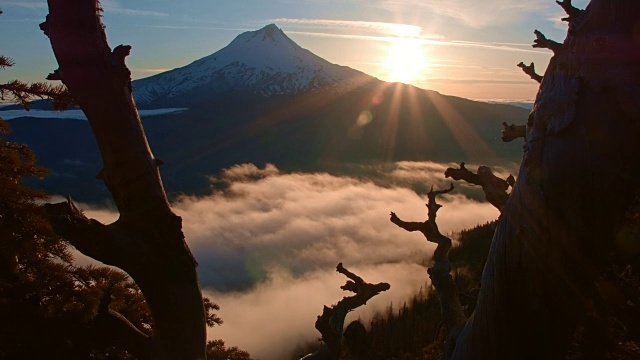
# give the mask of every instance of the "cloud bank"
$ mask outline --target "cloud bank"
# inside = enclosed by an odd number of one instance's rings
[[[227,187],[206,197],[183,197],[173,204],[174,211],[183,218],[183,229],[189,245],[199,263],[199,273],[204,293],[221,306],[219,314],[226,324],[209,330],[209,338],[221,338],[229,344],[247,350],[255,357],[265,360],[289,358],[298,345],[314,341],[319,335],[313,327],[323,305],[333,305],[345,295],[339,288],[347,279],[334,271],[338,261],[370,282],[389,282],[391,290],[372,299],[368,305],[349,315],[347,322],[360,317],[366,321],[378,310],[382,310],[391,302],[401,304],[426,285],[428,278],[424,264],[430,259],[435,246],[427,242],[420,233],[408,233],[389,222],[389,212],[393,211],[406,221],[424,221],[426,217],[425,198],[409,188],[420,182],[445,187],[442,173],[449,164],[403,162],[367,171],[377,174],[377,184],[365,177],[356,178],[319,173],[283,173],[271,165],[261,169],[249,164],[233,166],[216,179]],[[438,200],[443,206],[439,213],[439,228],[444,233],[450,233],[495,219],[499,214],[491,205],[453,194]],[[111,210],[87,209],[87,215],[112,222],[116,217]]]

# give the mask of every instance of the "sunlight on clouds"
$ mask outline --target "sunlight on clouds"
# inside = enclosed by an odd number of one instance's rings
[[[338,261],[370,282],[389,282],[392,289],[371,300],[369,304],[348,316],[347,322],[361,317],[366,323],[377,310],[382,310],[391,302],[399,304],[410,299],[429,280],[423,263],[430,261],[435,246],[418,233],[408,233],[389,222],[389,212],[393,211],[406,221],[424,221],[426,217],[425,196],[420,196],[409,188],[420,182],[438,187],[449,184],[441,175],[448,165],[425,162],[400,162],[379,169],[379,186],[370,180],[319,173],[283,173],[271,164],[262,169],[250,164],[236,165],[226,170],[214,180],[226,188],[204,197],[183,197],[172,204],[174,210],[183,220],[183,230],[188,244],[199,264],[198,271],[204,293],[221,306],[220,314],[226,324],[209,330],[210,338],[221,338],[231,345],[243,348],[262,360],[286,359],[297,345],[314,341],[319,336],[313,326],[324,305],[334,304],[345,295],[339,288],[347,280],[334,271]],[[446,234],[493,220],[500,214],[490,204],[473,201],[459,194],[442,196],[439,201],[443,206],[439,213],[438,224],[441,231]],[[79,204],[88,216],[109,224],[118,218],[114,209],[94,208]],[[82,257],[77,260],[82,264],[93,263],[89,258]]]
[[[266,360],[289,359],[296,346],[312,342],[320,336],[314,327],[317,316],[321,314],[323,306],[334,304],[347,294],[339,288],[347,279],[334,271],[316,272],[297,278],[283,270],[273,270],[267,279],[248,292],[222,293],[207,289],[204,290],[205,295],[213,299],[220,305],[221,309],[218,313],[225,322],[223,326],[209,330],[209,338],[222,338],[226,342],[247,350],[256,358]],[[347,316],[345,324],[360,318],[366,322],[378,311],[383,311],[390,303],[401,304],[426,286],[426,270],[417,264],[400,263],[375,266],[353,267],[345,264],[349,269],[371,283],[384,282],[391,282],[391,289],[375,297],[365,306],[358,308]]]
[[[397,23],[377,22],[367,21],[345,20],[311,19],[301,18],[276,18],[268,21],[280,24],[296,25],[302,27],[311,27],[326,28],[336,30],[341,30],[360,31],[383,35],[390,35],[402,37],[420,37],[424,36],[422,27],[414,25],[401,24]],[[426,36],[432,38],[440,38],[439,35]]]

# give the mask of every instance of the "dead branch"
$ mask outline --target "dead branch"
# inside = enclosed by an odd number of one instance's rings
[[[564,18],[562,18],[562,21],[570,22],[572,21],[584,11],[582,10],[577,8],[572,5],[572,1],[570,0],[564,0],[560,1],[556,1],[557,4],[561,6],[566,13],[567,13],[568,17]]]
[[[516,66],[520,67],[525,74],[530,76],[531,78],[539,83],[541,83],[543,76],[537,74],[535,70],[535,66],[533,62],[529,65],[527,65],[522,62],[521,62]]]
[[[432,190],[427,194],[428,202],[426,205],[428,209],[428,217],[426,221],[421,223],[413,222],[405,222],[398,218],[396,214],[391,212],[391,222],[408,231],[418,231],[422,232],[426,239],[437,244],[434,254],[434,265],[427,270],[433,285],[436,290],[441,306],[442,321],[447,331],[447,339],[445,343],[445,355],[448,359],[454,350],[457,338],[467,320],[466,316],[461,305],[457,288],[450,273],[451,267],[447,257],[448,252],[453,244],[451,239],[441,234],[435,221],[437,212],[442,206],[436,203],[436,196],[447,193],[453,190],[453,184],[449,189],[437,191]]]
[[[313,354],[307,355],[302,359],[315,360],[339,360],[342,349],[342,334],[346,315],[351,311],[361,306],[366,304],[368,300],[382,292],[390,289],[390,285],[386,283],[371,284],[366,282],[360,277],[343,267],[342,262],[336,266],[336,271],[344,275],[349,279],[344,286],[340,286],[343,290],[352,292],[356,295],[345,297],[336,304],[331,307],[324,306],[322,314],[317,319],[315,325],[316,329],[321,333],[323,341],[323,347]]]
[[[451,177],[455,180],[463,180],[468,183],[481,186],[487,200],[495,207],[499,210],[501,210],[509,198],[509,194],[507,191],[510,185],[509,181],[501,179],[494,175],[491,169],[486,166],[479,166],[477,173],[473,173],[466,168],[464,162],[461,162],[459,169],[449,168],[445,171],[445,177],[447,178]]]
[[[535,30],[534,33],[536,37],[532,46],[534,48],[546,48],[552,50],[555,54],[559,52],[562,48],[562,44],[552,40],[548,39],[544,34],[537,30]]]
[[[503,128],[501,134],[501,138],[503,142],[510,142],[518,138],[524,138],[526,134],[526,125],[517,125],[513,124],[509,125],[505,122],[502,122]]]

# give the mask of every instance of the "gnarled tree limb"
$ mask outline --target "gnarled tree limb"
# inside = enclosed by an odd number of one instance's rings
[[[461,162],[459,169],[449,168],[445,171],[445,177],[447,178],[451,177],[455,180],[463,180],[468,183],[481,186],[487,200],[495,207],[501,211],[506,202],[509,197],[508,190],[511,182],[507,180],[501,179],[494,175],[490,168],[486,166],[479,166],[477,173],[473,173],[466,168],[464,162]]]
[[[510,125],[503,121],[503,129],[501,133],[501,138],[503,142],[510,142],[518,138],[524,138],[526,135],[526,125],[518,125],[512,124]]]
[[[536,37],[532,46],[534,48],[546,48],[552,50],[554,54],[559,52],[562,48],[562,44],[552,40],[548,39],[544,34],[537,30],[535,30],[534,33]]]
[[[336,271],[344,275],[349,279],[344,286],[340,286],[343,290],[352,292],[356,295],[345,297],[336,304],[331,307],[324,306],[322,314],[317,319],[315,325],[316,329],[321,333],[323,341],[322,347],[316,352],[302,358],[306,360],[339,360],[342,349],[342,335],[345,318],[347,313],[365,304],[373,297],[384,291],[390,289],[389,283],[381,283],[373,284],[365,282],[362,278],[344,268],[341,262],[336,266]]]
[[[531,77],[531,79],[535,80],[536,82],[541,83],[543,76],[537,74],[535,70],[535,66],[533,62],[529,65],[527,65],[522,62],[520,62],[517,66],[521,68],[523,72]]]
[[[562,7],[569,17],[563,18],[562,17],[562,21],[570,22],[572,21],[584,11],[582,10],[577,8],[572,5],[572,1],[570,0],[564,0],[560,1],[556,1],[556,3]]]
[[[49,38],[59,67],[52,77],[63,80],[75,102],[84,112],[95,135],[103,160],[102,179],[112,195],[120,215],[117,222],[106,226],[85,217],[70,201],[48,207],[51,223],[58,233],[87,255],[125,270],[139,286],[148,304],[154,319],[154,337],[159,343],[158,359],[205,359],[206,336],[205,313],[196,270],[196,261],[186,245],[181,228],[181,219],[172,212],[167,200],[154,157],[149,148],[131,92],[130,72],[123,61],[130,51],[129,46],[118,46],[111,52],[101,21],[98,0],[48,0],[49,13],[41,28]]]
[[[408,231],[420,231],[428,241],[438,244],[434,253],[434,266],[428,269],[428,273],[431,279],[433,285],[437,292],[441,307],[442,321],[447,331],[447,338],[445,342],[445,351],[447,358],[451,356],[455,347],[456,341],[461,331],[467,320],[466,316],[461,305],[457,288],[450,273],[451,266],[448,260],[447,255],[452,245],[452,240],[441,234],[437,227],[436,220],[437,211],[443,206],[436,203],[436,196],[447,193],[453,190],[453,184],[449,189],[437,191],[432,190],[427,194],[428,198],[427,209],[428,207],[428,219],[424,222],[420,223],[403,221],[392,211],[390,221],[402,228]]]

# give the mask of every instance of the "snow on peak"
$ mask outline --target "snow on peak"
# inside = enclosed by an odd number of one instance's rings
[[[269,24],[261,29],[240,34],[228,45],[215,53],[195,61],[187,66],[133,82],[134,95],[138,104],[148,104],[158,100],[174,98],[185,94],[197,87],[205,86],[215,92],[230,90],[247,90],[263,96],[292,94],[329,88],[339,91],[346,88],[352,88],[356,85],[372,78],[356,70],[330,63],[298,45],[274,24]]]

